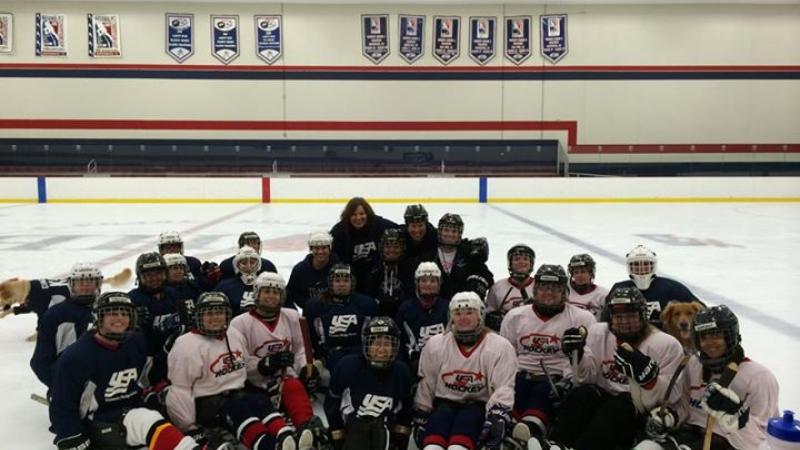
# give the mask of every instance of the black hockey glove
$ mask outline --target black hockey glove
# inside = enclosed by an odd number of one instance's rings
[[[25,303],[12,307],[12,311],[14,315],[25,314],[32,312],[29,307],[28,303]]]
[[[284,350],[284,351],[265,356],[258,363],[258,373],[267,377],[274,375],[278,371],[286,367],[291,367],[294,363],[294,353]]]
[[[341,429],[335,430],[330,430],[330,440],[333,450],[341,450],[344,448],[345,440],[345,430]]]
[[[312,364],[311,366],[311,373],[309,376],[307,366],[300,370],[299,378],[305,387],[308,394],[311,395],[315,394],[319,390],[320,375],[319,371],[316,366]]]
[[[655,381],[659,373],[659,367],[656,361],[634,348],[632,352],[627,350],[622,346],[619,346],[615,354],[615,363],[619,368],[621,372],[641,386],[646,386]]]
[[[151,312],[148,307],[144,306],[136,306],[137,322],[137,331],[141,331],[145,329],[150,329],[152,326],[153,317]]]
[[[485,421],[479,439],[485,443],[485,447],[490,450],[499,449],[505,436],[507,427],[509,426],[511,419],[509,414],[509,410],[498,405],[490,408]]]
[[[489,251],[489,244],[485,237],[479,237],[469,240],[469,250],[468,259],[471,264],[484,264],[488,261]]]
[[[669,408],[665,408],[664,413],[661,413],[661,407],[651,410],[645,426],[645,432],[648,437],[656,441],[661,441],[666,438],[669,430],[675,427],[678,421],[676,412]]]
[[[475,293],[479,296],[481,300],[485,302],[486,295],[490,287],[489,282],[485,277],[478,274],[472,274],[467,277],[464,287],[466,291],[470,291]]]
[[[492,311],[487,313],[485,317],[485,325],[495,331],[499,333],[502,322],[504,316],[502,312],[498,311]]]
[[[80,435],[70,437],[59,440],[56,444],[59,450],[86,450],[90,447],[91,443],[90,439],[84,435],[80,434]]]
[[[562,350],[568,357],[571,356],[573,352],[578,351],[578,360],[580,361],[584,353],[584,349],[586,342],[587,331],[585,327],[581,326],[582,327],[575,327],[566,329],[562,337]]]
[[[417,447],[421,449],[424,447],[423,443],[423,439],[425,435],[426,427],[429,415],[429,413],[417,410],[415,410],[413,414],[412,422],[413,434],[414,441]]]
[[[745,427],[749,419],[750,411],[750,407],[745,407],[744,403],[732,389],[722,387],[718,382],[712,382],[707,386],[701,401],[701,407],[710,415],[714,417],[722,428],[729,432],[733,432]]]

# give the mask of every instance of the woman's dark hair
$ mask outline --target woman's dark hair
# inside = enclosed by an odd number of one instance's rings
[[[375,217],[375,213],[367,201],[362,197],[354,197],[349,200],[341,214],[340,220],[346,227],[347,230],[353,227],[350,223],[350,218],[355,212],[359,205],[363,207],[367,217],[365,228],[370,226],[373,222]]]

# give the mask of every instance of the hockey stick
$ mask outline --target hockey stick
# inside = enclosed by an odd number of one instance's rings
[[[34,393],[30,393],[30,399],[45,406],[49,406],[49,402],[47,398],[44,397]]]
[[[560,395],[548,369],[544,363],[544,359],[539,359],[539,363],[546,377],[551,389],[555,396],[559,401],[562,400]]]
[[[313,359],[309,325],[305,317],[300,316],[299,321],[303,342],[305,349],[306,369],[306,376],[310,378],[313,372]]]
[[[647,410],[643,402],[642,397],[642,389],[640,385],[632,378],[628,376],[628,381],[630,389],[631,398],[634,406],[636,410],[639,414],[646,414]],[[623,342],[620,346],[627,351],[632,352],[634,351],[633,347],[627,342]]]
[[[721,387],[727,388],[730,384],[738,371],[738,364],[734,362],[730,362],[724,369],[718,383]],[[710,450],[713,434],[713,430],[716,420],[713,416],[709,414],[706,425],[705,433],[702,450]]]
[[[672,376],[670,380],[666,391],[661,403],[659,411],[659,414],[662,418],[666,413],[667,404],[670,396],[679,376],[683,370],[686,366],[691,355],[689,354],[684,355],[675,371]]]

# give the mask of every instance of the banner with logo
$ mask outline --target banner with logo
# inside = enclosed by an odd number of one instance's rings
[[[514,16],[512,17],[505,17],[505,57],[513,63],[519,65],[530,57],[532,53],[532,47],[531,28],[532,20],[531,16]]]
[[[460,54],[460,16],[434,16],[434,23],[433,56],[443,64],[446,65],[457,59]]]
[[[379,63],[390,54],[388,29],[389,27],[389,17],[387,13],[382,15],[362,15],[362,54],[375,64]]]
[[[121,45],[120,20],[118,15],[105,15],[87,14],[88,30],[89,57],[117,57],[121,56]]]
[[[13,15],[9,13],[0,13],[0,53],[9,53],[13,52]]]
[[[272,64],[280,58],[282,54],[282,15],[254,15],[256,34],[256,48],[257,56],[263,60],[268,64]]]
[[[66,16],[63,14],[54,14],[36,13],[35,16],[35,52],[36,56],[67,56],[66,30]]]
[[[194,18],[193,14],[184,14],[168,13],[165,15],[166,27],[166,51],[169,56],[173,58],[176,62],[181,63],[188,59],[194,52],[194,35],[193,28]]]
[[[424,30],[425,16],[417,15],[399,15],[399,47],[400,57],[409,64],[411,64],[418,60],[424,53]]]
[[[469,47],[470,57],[479,64],[484,65],[495,56],[496,28],[497,18],[491,17],[470,17]]]
[[[228,64],[238,57],[240,53],[239,38],[239,15],[211,15],[212,55],[217,59],[224,64]]]
[[[554,64],[563,58],[568,53],[567,18],[566,14],[558,15],[544,15],[540,16],[541,33],[541,52],[544,58]]]

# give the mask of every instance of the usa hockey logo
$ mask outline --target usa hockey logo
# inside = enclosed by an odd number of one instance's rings
[[[555,336],[536,333],[533,333],[520,337],[519,341],[522,348],[531,353],[544,354],[556,354],[560,352],[561,347],[559,338]]]
[[[444,373],[441,377],[445,387],[452,391],[463,393],[476,393],[480,392],[486,388],[486,383],[485,376],[479,372],[473,372],[458,370],[455,371]]]
[[[331,324],[329,331],[330,336],[331,335],[343,334],[347,333],[352,325],[357,325],[358,319],[354,313],[349,315],[337,315],[332,317]]]
[[[109,380],[108,385],[105,391],[104,396],[106,401],[116,400],[122,397],[130,397],[132,395],[124,395],[128,393],[130,384],[134,382],[138,379],[138,372],[136,368],[129,368],[113,373]]]
[[[209,366],[209,370],[213,373],[215,377],[220,377],[244,368],[245,364],[243,360],[243,356],[241,351],[238,350],[233,352],[226,352],[217,357]]]
[[[254,352],[253,352],[255,356],[262,357],[269,355],[275,354],[282,351],[290,349],[289,343],[287,339],[269,339],[264,342],[255,348]]]
[[[394,403],[391,397],[382,396],[370,394],[367,394],[362,401],[357,413],[358,417],[372,417],[377,418],[382,416],[383,414],[392,410]]]
[[[420,328],[420,348],[424,346],[430,338],[436,335],[444,333],[445,329],[444,324],[438,323],[440,324],[436,324],[428,326],[424,326]]]
[[[627,384],[627,377],[620,371],[618,366],[615,364],[614,360],[604,360],[602,363],[601,372],[603,377],[613,383],[623,384]]]
[[[372,242],[356,245],[353,248],[353,253],[352,258],[353,262],[364,259],[368,259],[370,253],[377,250],[376,243]]]

